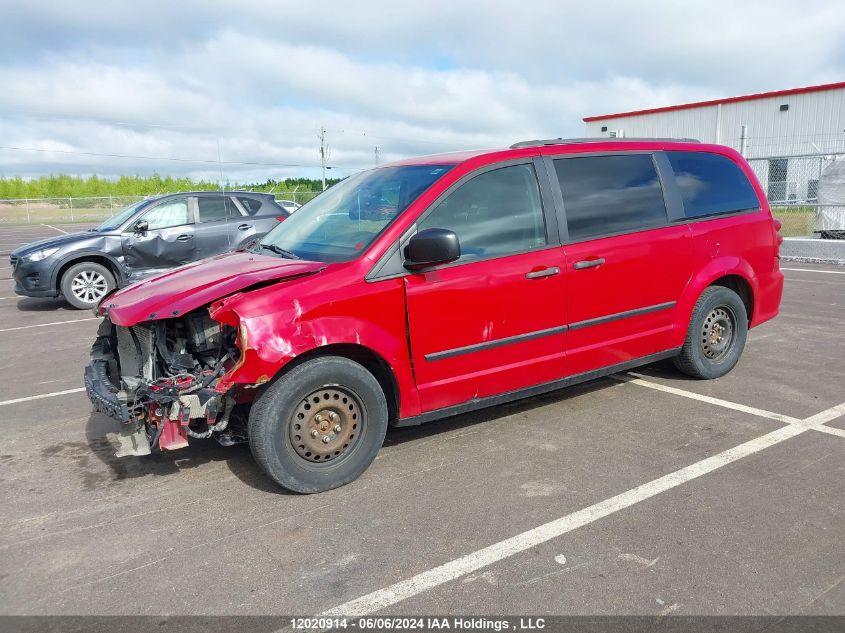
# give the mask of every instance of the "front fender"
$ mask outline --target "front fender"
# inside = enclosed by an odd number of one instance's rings
[[[369,295],[366,299],[369,309],[359,309],[361,297],[345,302],[315,304],[310,311],[296,299],[284,300],[280,298],[273,302],[272,310],[263,309],[269,304],[250,300],[251,292],[233,296],[211,305],[210,314],[215,320],[239,329],[238,345],[242,354],[235,366],[219,379],[214,389],[223,393],[236,386],[254,386],[269,382],[286,366],[295,359],[330,346],[340,345],[361,347],[379,356],[392,371],[400,396],[401,418],[418,414],[419,404],[408,355],[404,316],[404,297],[400,291]],[[255,295],[266,294],[265,298],[278,296],[271,288],[265,293],[256,290]]]
[[[86,261],[93,257],[103,258],[107,260],[111,263],[113,270],[117,272],[116,281],[119,286],[123,286],[126,281],[125,271],[122,262],[122,255],[119,259],[104,250],[87,249],[80,251],[74,251],[63,256],[55,262],[51,270],[50,282],[52,287],[58,291],[59,283],[59,271],[68,266],[81,261]]]

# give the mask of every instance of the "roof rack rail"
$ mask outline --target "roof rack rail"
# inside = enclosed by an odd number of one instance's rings
[[[635,142],[639,141],[658,142],[677,142],[700,143],[700,140],[691,138],[660,138],[638,137],[584,137],[580,138],[565,138],[541,139],[518,142],[510,146],[510,149],[545,146],[563,144],[630,141]]]

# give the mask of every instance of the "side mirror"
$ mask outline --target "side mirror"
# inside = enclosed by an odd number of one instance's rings
[[[417,233],[410,240],[405,250],[405,259],[403,266],[407,269],[413,271],[458,260],[461,254],[459,241],[457,236],[452,230],[437,228],[430,228]]]
[[[144,220],[138,220],[133,227],[133,232],[136,234],[141,234],[146,233],[149,229],[149,225],[148,221]]]

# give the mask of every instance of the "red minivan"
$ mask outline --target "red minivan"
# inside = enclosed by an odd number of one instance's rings
[[[777,315],[783,286],[778,253],[781,237],[756,176],[737,151],[721,146],[669,140],[556,139],[518,143],[507,149],[446,154],[395,162],[346,179],[308,203],[251,248],[193,263],[110,294],[98,307],[104,318],[85,373],[87,391],[96,408],[122,422],[120,456],[186,447],[190,438],[214,437],[224,445],[248,441],[257,462],[276,483],[298,492],[321,492],[353,481],[372,463],[389,426],[413,425],[552,390],[671,357],[680,371],[699,378],[717,378],[732,370],[742,353],[748,329]]]

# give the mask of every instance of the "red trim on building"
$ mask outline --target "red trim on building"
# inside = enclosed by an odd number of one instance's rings
[[[583,121],[588,122],[642,115],[665,112],[731,103],[783,96],[832,90],[845,88],[845,82],[834,83],[790,89],[712,100],[633,111],[611,114],[583,117]]]

